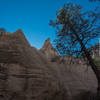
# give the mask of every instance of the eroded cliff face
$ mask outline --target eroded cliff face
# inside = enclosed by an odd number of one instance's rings
[[[56,50],[52,45],[50,41],[50,38],[48,38],[44,43],[43,47],[40,49],[40,53],[41,52],[45,55],[47,55],[45,56],[49,59],[47,60],[50,60],[56,57],[59,57],[59,55]]]
[[[36,49],[30,46],[23,33],[22,30],[19,30],[12,34],[7,32],[5,33],[0,35],[0,100],[63,100],[66,98],[65,91],[64,87],[63,86],[60,82],[57,75],[55,74],[53,69],[52,67],[46,59],[45,56]]]
[[[44,45],[39,51],[35,48],[30,46],[23,33],[22,30],[19,30],[12,34],[8,32],[6,32],[0,35],[0,100],[87,100],[83,98],[84,94],[88,95],[86,94],[96,93],[97,83],[96,77],[95,76],[91,68],[92,67],[87,66],[83,61],[78,58],[78,59],[69,55],[63,58],[59,56],[59,55],[50,42],[49,38],[45,41]],[[76,98],[79,97],[82,92],[83,96],[81,99]]]
[[[60,80],[63,84],[67,91],[67,93],[71,100],[80,100],[84,100],[84,97],[81,97],[80,96],[80,94],[87,94],[91,95],[92,93],[94,94],[96,93],[97,85],[97,80],[95,75],[90,66],[86,64],[83,60],[84,59],[74,57],[70,55],[68,55],[63,58],[59,56],[58,55],[57,51],[55,51],[55,50],[50,42],[50,39],[49,39],[45,41],[44,45],[40,51],[42,50],[42,52],[43,52],[46,57],[47,55],[48,60],[53,64],[54,68],[57,72],[57,74]],[[81,99],[77,98],[78,97],[80,97],[80,98]],[[85,100],[87,100],[86,98]]]

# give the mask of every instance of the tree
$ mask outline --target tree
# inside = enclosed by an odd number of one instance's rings
[[[88,0],[91,2],[100,1],[100,0]]]
[[[5,32],[7,31],[3,28],[0,28],[0,34],[3,34],[1,33]]]
[[[64,6],[64,7],[58,11],[56,17],[56,21],[50,21],[50,25],[54,27],[56,30],[56,35],[55,44],[57,49],[60,54],[64,56],[65,55],[69,53],[70,54],[77,57],[82,56],[84,55],[95,74],[98,81],[97,95],[98,99],[99,100],[100,100],[100,72],[98,67],[94,62],[90,54],[90,47],[94,45],[93,43],[97,37],[98,38],[100,35],[100,24],[98,19],[100,16],[96,16],[98,15],[98,13],[96,9],[95,12],[89,11],[91,12],[84,12],[82,11],[82,7],[78,5],[74,5],[70,3],[65,5]]]

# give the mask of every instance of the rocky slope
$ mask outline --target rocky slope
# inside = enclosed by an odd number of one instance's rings
[[[50,69],[50,64],[46,63],[48,62],[43,54],[39,53],[36,49],[30,46],[23,33],[22,30],[19,30],[12,34],[6,32],[0,35],[0,100],[64,100],[65,94],[63,86],[61,85],[59,80],[56,74],[54,74],[54,69],[53,71],[52,66]]]
[[[94,94],[96,93],[97,85],[97,81],[93,71],[92,70],[90,66],[86,65],[86,64],[82,59],[73,57],[70,55],[65,56],[67,57],[62,58],[60,57],[51,44],[49,40],[50,39],[46,40],[43,47],[42,46],[42,51],[44,55],[46,55],[50,62],[54,64],[54,68],[57,72],[58,70],[58,75],[61,82],[62,80],[62,82],[65,87],[67,91],[67,93],[70,99],[73,100],[78,100],[78,98],[76,97],[80,96],[81,93],[87,94],[91,95],[92,93]],[[83,98],[79,99],[79,100],[83,100],[81,99]],[[46,45],[47,43],[48,45],[48,46]],[[47,49],[44,49],[45,48]],[[40,50],[41,52],[41,49]],[[48,56],[49,55],[51,56]]]
[[[12,34],[7,32],[5,32],[0,35],[0,100],[86,100],[88,99],[84,99],[85,95],[89,95],[93,93],[96,93],[97,83],[96,77],[90,67],[83,63],[82,60],[76,58],[69,55],[64,58],[60,57],[56,50],[55,50],[50,42],[50,41],[49,37],[45,42],[43,46],[39,51],[35,48],[30,46],[23,33],[22,30],[19,30]],[[80,93],[81,94],[83,95],[81,97]]]

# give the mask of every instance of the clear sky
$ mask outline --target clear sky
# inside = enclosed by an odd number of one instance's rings
[[[0,28],[5,28],[7,31],[12,33],[19,29],[22,29],[26,37],[31,45],[39,49],[40,48],[41,48],[45,40],[49,37],[51,38],[51,42],[52,42],[55,36],[55,32],[53,28],[50,26],[49,25],[49,20],[51,19],[55,19],[56,17],[56,13],[65,3],[69,2],[73,2],[75,4],[79,4],[83,6],[84,10],[86,10],[93,9],[95,6],[100,5],[100,2],[90,3],[89,4],[88,0],[0,0]]]

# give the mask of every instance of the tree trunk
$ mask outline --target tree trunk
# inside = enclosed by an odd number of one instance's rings
[[[96,76],[98,82],[97,93],[97,100],[100,100],[100,69],[99,71],[98,67],[94,62],[90,54],[83,43],[82,43],[81,39],[80,42],[82,49],[83,50],[88,61],[90,66],[91,66],[92,69]]]
[[[91,59],[91,55],[90,58],[88,55],[88,60],[90,65],[96,76],[98,84],[97,91],[97,100],[100,100],[100,71],[96,65],[95,64],[92,58]]]
[[[97,100],[100,100],[100,69],[99,71],[98,67],[94,62],[90,54],[86,48],[82,41],[75,30],[73,26],[70,22],[69,20],[68,22],[70,26],[70,27],[75,35],[77,39],[81,46],[82,51],[84,51],[84,53],[89,63],[89,64],[91,67],[96,76],[98,82],[97,93]]]
[[[81,44],[80,42],[83,52],[84,51],[86,57],[89,63],[89,64],[91,67],[96,76],[98,82],[97,93],[97,100],[100,100],[100,69],[99,71],[98,67],[94,62],[90,54],[87,50],[85,46],[82,42],[81,40]]]

